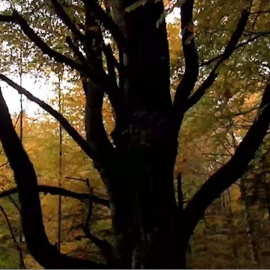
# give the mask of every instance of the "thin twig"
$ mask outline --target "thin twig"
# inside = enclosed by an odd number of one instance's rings
[[[19,253],[20,259],[20,260],[22,264],[23,269],[27,269],[26,268],[24,261],[23,253],[21,248],[17,241],[14,233],[13,230],[12,226],[9,220],[8,216],[6,212],[2,206],[3,205],[0,205],[0,209],[6,221],[10,231],[10,233],[12,237],[14,243]]]

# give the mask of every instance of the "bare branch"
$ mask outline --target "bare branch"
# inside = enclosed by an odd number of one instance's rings
[[[11,167],[14,172],[14,176],[18,189],[21,211],[23,230],[28,248],[31,255],[45,268],[104,268],[104,266],[94,262],[68,256],[60,253],[55,246],[51,245],[46,234],[44,227],[38,190],[37,179],[34,168],[27,154],[24,149],[20,140],[14,128],[4,99],[1,92],[0,97],[0,139]]]
[[[85,200],[89,200],[89,194],[87,193],[80,193],[68,190],[63,188],[51,186],[43,185],[38,185],[37,190],[38,188],[38,192],[41,192],[45,194],[50,193],[48,194],[55,195],[60,195],[66,197],[68,197],[84,201]],[[108,200],[99,197],[93,194],[91,198],[93,203],[96,203],[104,206],[109,207],[109,203]],[[16,187],[0,192],[0,198],[3,198],[9,196],[18,192],[18,189]]]
[[[270,122],[270,82],[268,82],[266,86],[257,116],[241,143],[240,143],[231,159],[208,179],[194,196],[185,209],[184,212],[185,228],[183,233],[184,235],[184,243],[187,244],[188,240],[196,226],[199,220],[207,208],[215,199],[219,197],[222,192],[228,188],[241,177],[246,170],[250,161],[253,159],[256,152],[259,148],[268,130]]]

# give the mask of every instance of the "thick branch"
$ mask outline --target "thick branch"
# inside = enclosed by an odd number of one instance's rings
[[[184,114],[184,106],[188,98],[196,83],[199,71],[198,62],[198,57],[197,50],[195,44],[193,28],[193,10],[194,0],[189,0],[182,4],[181,9],[181,19],[182,41],[182,45],[184,54],[185,62],[185,72],[181,81],[176,90],[176,94],[174,100],[175,116],[177,123],[177,129],[178,129],[182,121]]]
[[[49,105],[43,101],[34,96],[28,91],[14,82],[4,75],[0,73],[0,79],[4,81],[19,92],[19,93],[24,95],[30,100],[36,103],[37,104],[55,118],[55,119],[59,121],[59,122],[66,131],[74,140],[88,156],[98,163],[101,164],[102,162],[101,158],[96,152],[94,148],[86,142],[86,141],[70,124],[63,115],[58,112],[55,110]]]
[[[41,192],[46,194],[48,193],[52,195],[60,195],[66,197],[68,197],[80,200],[89,200],[89,194],[85,193],[79,193],[62,188],[58,187],[43,185],[38,185],[37,190],[38,188],[38,192]],[[91,198],[93,202],[104,206],[109,207],[109,203],[108,200],[99,197],[93,194]],[[9,196],[18,192],[18,189],[15,187],[8,190],[1,192],[0,193],[0,198],[3,198]]]
[[[21,206],[21,211],[23,230],[28,248],[30,253],[43,267],[48,268],[102,268],[105,266],[89,261],[75,258],[59,253],[55,246],[51,245],[46,234],[43,222],[40,201],[38,191],[37,179],[34,168],[27,154],[24,149],[20,140],[14,129],[7,107],[1,92],[0,94],[0,139],[11,167],[14,172],[14,177],[18,188],[19,198]]]
[[[228,188],[241,177],[246,170],[250,161],[253,159],[256,152],[260,146],[268,130],[270,122],[270,83],[269,81],[265,89],[257,116],[241,143],[239,145],[231,159],[215,173],[207,181],[194,196],[187,206],[184,211],[185,229],[183,232],[185,243],[185,245],[206,209],[215,199],[219,197],[222,192]]]
[[[1,15],[0,13],[0,21],[3,22],[14,22],[15,21],[13,16],[9,15]]]
[[[198,89],[188,100],[185,110],[186,111],[196,104],[204,95],[206,91],[215,81],[218,76],[218,71],[217,71],[221,64],[230,57],[235,50],[237,46],[237,44],[241,37],[243,33],[249,17],[249,11],[245,10],[243,10],[239,20],[237,26],[228,43],[223,53],[220,57],[212,70],[209,75],[206,79]]]

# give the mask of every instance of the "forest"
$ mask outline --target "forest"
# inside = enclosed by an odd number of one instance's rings
[[[161,269],[270,268],[270,0],[264,0],[72,0],[0,0],[0,269],[133,269],[152,268]]]

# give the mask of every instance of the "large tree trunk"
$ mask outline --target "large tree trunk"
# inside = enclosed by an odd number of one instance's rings
[[[113,226],[117,243],[116,247],[117,259],[117,266],[127,268],[133,267],[138,268],[176,268],[183,267],[185,263],[178,259],[181,255],[178,245],[177,238],[175,234],[179,229],[178,212],[175,199],[173,180],[173,170],[176,152],[176,148],[177,142],[171,139],[172,130],[171,125],[168,119],[163,119],[162,124],[157,124],[162,118],[155,119],[155,116],[149,113],[146,115],[142,112],[141,118],[132,125],[132,129],[138,131],[129,134],[129,139],[121,144],[122,147],[118,147],[119,165],[120,163],[119,174],[114,181],[110,181],[116,185],[111,185],[111,198]],[[147,134],[147,130],[153,132]]]
[[[122,11],[134,3],[134,1],[113,1],[114,20],[121,28],[127,40],[127,49],[120,58],[125,71],[121,90],[124,94],[125,103],[127,107],[124,122],[116,123],[116,127],[112,134],[116,146],[118,165],[110,185],[110,190],[113,227],[116,239],[116,266],[122,268],[181,268],[185,266],[184,255],[182,257],[176,234],[179,229],[179,219],[174,191],[173,178],[173,172],[177,150],[177,140],[174,131],[169,79],[169,55],[166,28],[164,20],[157,24],[164,10],[162,2],[155,3],[150,2],[143,7],[138,7],[129,13]]]

